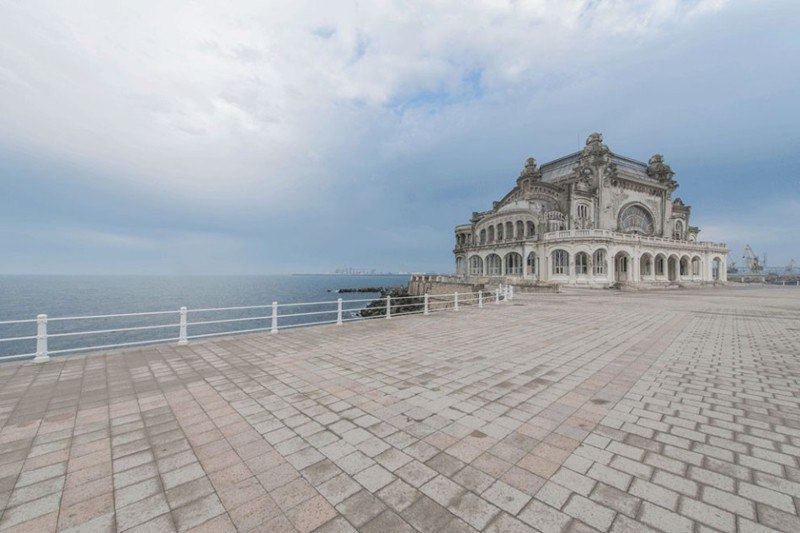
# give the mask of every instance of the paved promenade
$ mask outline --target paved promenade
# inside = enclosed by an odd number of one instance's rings
[[[606,291],[521,297],[509,303],[437,314],[222,339],[60,359],[41,365],[14,363],[0,364],[0,531],[114,531],[125,532],[209,531],[438,532],[612,531],[617,532],[800,531],[800,289],[786,287],[621,293]]]

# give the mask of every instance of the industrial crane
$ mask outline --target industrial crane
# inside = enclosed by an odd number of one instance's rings
[[[762,273],[762,266],[757,255],[753,251],[749,244],[746,244],[744,250],[744,254],[743,258],[747,263],[750,273]]]

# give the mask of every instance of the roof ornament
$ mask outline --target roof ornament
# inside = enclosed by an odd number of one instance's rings
[[[610,150],[603,142],[603,134],[596,132],[588,136],[586,141],[586,145],[583,150],[583,156],[591,158],[591,163],[599,163],[604,160],[607,155],[610,154]]]
[[[648,160],[647,175],[662,182],[671,182],[674,174],[670,166],[664,163],[664,157],[660,154],[655,154]]]
[[[535,158],[530,157],[526,161],[524,169],[522,170],[518,179],[518,184],[525,179],[529,179],[532,181],[540,181],[542,178],[541,172],[538,168],[537,162]]]

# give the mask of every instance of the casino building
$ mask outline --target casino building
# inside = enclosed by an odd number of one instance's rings
[[[726,281],[727,245],[698,241],[699,228],[691,225],[691,208],[673,195],[678,186],[671,169],[657,153],[646,164],[611,152],[598,132],[588,137],[583,150],[539,166],[534,158],[528,159],[513,189],[488,211],[473,213],[470,223],[456,226],[455,264],[457,276],[471,282],[491,282],[502,278],[511,283],[540,282],[601,287],[619,284],[647,285],[696,284]]]

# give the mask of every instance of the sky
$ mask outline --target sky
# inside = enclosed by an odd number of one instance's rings
[[[453,228],[506,195],[529,156],[542,163],[578,150],[591,132],[600,131],[611,151],[641,160],[662,152],[681,186],[675,194],[693,207],[692,223],[701,227],[700,240],[727,242],[737,263],[746,243],[776,267],[800,254],[800,1],[701,0],[377,1],[276,2],[0,0],[0,274],[241,274],[323,272],[349,266],[391,271],[452,272]]]

